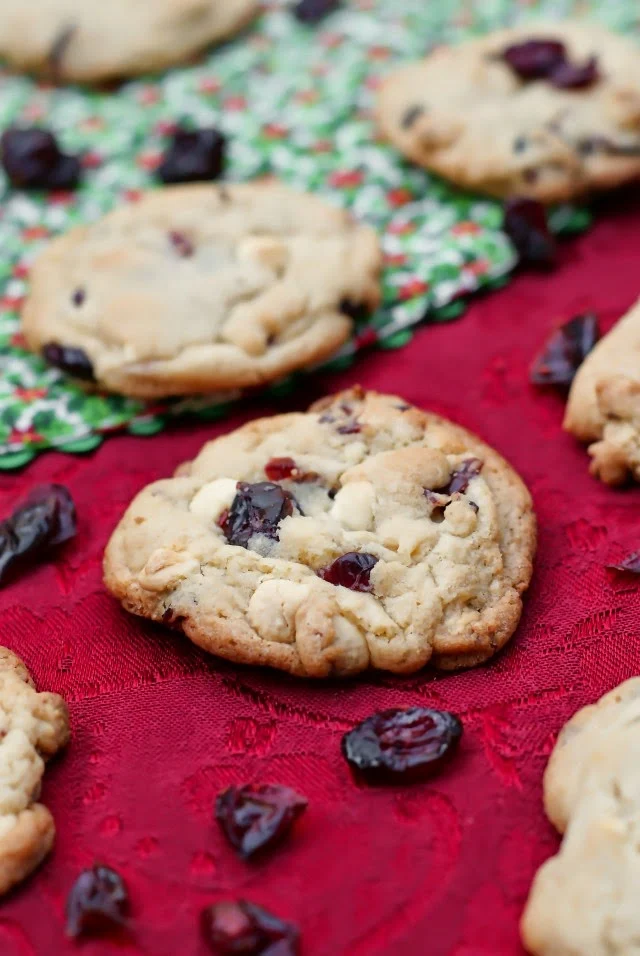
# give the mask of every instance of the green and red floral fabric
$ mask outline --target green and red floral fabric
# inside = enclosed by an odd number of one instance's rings
[[[502,229],[501,204],[463,193],[403,161],[392,148],[376,140],[370,111],[379,77],[399,62],[423,55],[431,46],[527,16],[566,16],[589,8],[611,26],[625,30],[638,26],[637,0],[607,0],[607,4],[574,0],[354,0],[313,28],[297,22],[284,0],[272,0],[252,30],[193,65],[121,86],[117,91],[97,92],[74,87],[57,89],[0,70],[0,130],[13,123],[42,123],[55,131],[66,150],[83,153],[84,183],[76,193],[44,194],[13,191],[0,173],[0,469],[18,468],[47,447],[83,452],[96,446],[108,433],[125,428],[140,435],[161,431],[169,418],[188,413],[206,416],[223,415],[229,403],[209,398],[151,405],[114,396],[87,394],[25,350],[18,319],[31,264],[48,239],[78,224],[92,221],[158,183],[153,175],[175,123],[218,126],[230,139],[229,179],[241,181],[268,174],[278,175],[292,186],[321,193],[352,210],[380,230],[385,254],[384,304],[335,361],[348,362],[359,349],[378,343],[392,349],[410,341],[412,327],[421,320],[444,321],[459,316],[467,294],[504,283],[515,264],[515,254]],[[561,209],[554,212],[554,226],[560,230],[585,228],[590,218],[585,210]]]

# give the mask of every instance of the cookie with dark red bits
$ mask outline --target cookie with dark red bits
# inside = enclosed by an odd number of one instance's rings
[[[134,500],[111,539],[105,555],[105,583],[128,611],[173,627],[210,652],[240,663],[266,665],[307,677],[347,676],[372,668],[399,673],[413,673],[431,661],[444,670],[477,664],[491,657],[512,636],[521,615],[521,596],[529,584],[537,536],[530,495],[517,474],[498,454],[466,430],[394,397],[354,389],[323,400],[306,412],[257,420],[204,446],[196,460],[181,467],[174,478],[151,485]]]
[[[102,82],[157,71],[186,61],[193,55],[232,36],[253,20],[260,8],[257,0],[110,0],[102,3],[89,0],[3,0],[0,4],[0,55],[15,69],[45,75],[58,82]]]
[[[355,306],[371,312],[380,300],[381,249],[375,231],[354,221],[350,214],[313,195],[299,193],[273,181],[238,185],[181,185],[149,193],[137,203],[121,208],[94,224],[80,227],[53,241],[32,268],[30,289],[23,312],[23,329],[28,346],[71,377],[93,382],[110,391],[142,399],[257,387],[333,355],[351,335],[354,325],[349,313]]]
[[[568,200],[591,190],[615,187],[640,175],[640,61],[636,44],[593,23],[571,21],[550,24],[534,22],[449,47],[439,47],[424,60],[397,70],[382,83],[377,104],[377,120],[382,133],[411,160],[461,186],[501,198],[524,195],[548,203]]]

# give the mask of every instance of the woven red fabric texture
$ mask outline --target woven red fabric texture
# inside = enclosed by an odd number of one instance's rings
[[[170,956],[205,956],[198,920],[202,907],[222,898],[244,896],[300,924],[305,956],[521,956],[517,924],[535,869],[559,844],[542,811],[540,779],[557,731],[574,711],[640,670],[640,582],[604,569],[606,562],[640,547],[638,488],[614,492],[588,476],[586,452],[560,430],[564,398],[532,388],[527,369],[550,329],[578,312],[595,308],[608,328],[640,295],[640,205],[623,198],[587,236],[563,246],[561,267],[550,276],[522,275],[505,290],[477,301],[457,323],[421,329],[408,349],[366,355],[351,371],[305,382],[295,400],[300,409],[319,394],[358,382],[433,409],[473,429],[510,459],[533,491],[541,531],[536,573],[520,628],[505,652],[488,665],[452,676],[372,677],[347,683],[310,683],[219,662],[194,648],[184,638],[126,615],[102,589],[100,563],[107,538],[133,495],[150,481],[168,475],[209,438],[258,414],[278,411],[257,402],[222,424],[186,426],[154,438],[115,437],[88,458],[47,454],[21,474],[0,477],[0,508],[6,511],[35,484],[55,480],[71,488],[80,515],[79,534],[55,563],[42,566],[0,591],[0,640],[23,656],[40,688],[59,691],[69,701],[74,736],[66,753],[48,768],[42,797],[54,813],[58,831],[55,851],[35,876],[0,906],[1,956],[100,956],[117,952]],[[340,752],[340,738],[353,723],[377,709],[416,705],[451,709],[461,716],[466,731],[455,761],[430,784],[370,790],[354,785]],[[262,863],[244,864],[225,843],[211,815],[215,796],[225,785],[252,781],[283,783],[308,796],[309,808],[286,845]],[[129,941],[89,941],[80,948],[64,939],[65,896],[79,870],[97,861],[116,867],[129,884],[134,910]]]

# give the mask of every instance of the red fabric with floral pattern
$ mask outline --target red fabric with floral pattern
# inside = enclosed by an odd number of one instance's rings
[[[225,897],[246,897],[301,925],[304,956],[519,956],[518,920],[535,869],[559,844],[541,809],[541,776],[556,733],[573,712],[640,669],[640,580],[605,570],[606,563],[640,547],[638,523],[639,488],[613,492],[588,476],[585,451],[560,430],[563,398],[532,389],[526,377],[531,360],[554,325],[581,311],[595,308],[608,328],[640,294],[640,207],[626,198],[585,237],[563,247],[561,268],[550,276],[523,275],[507,289],[476,302],[458,323],[423,329],[405,351],[370,353],[349,372],[303,383],[296,405],[302,408],[321,393],[358,382],[436,410],[478,432],[511,460],[533,491],[540,524],[538,568],[520,629],[505,652],[487,666],[452,676],[422,675],[402,680],[379,675],[345,684],[303,682],[215,661],[178,636],[126,615],[101,588],[100,559],[106,540],[131,497],[149,481],[169,474],[208,438],[254,415],[278,410],[257,402],[221,425],[183,427],[154,438],[114,437],[88,459],[46,454],[23,474],[0,477],[0,507],[6,510],[39,481],[66,483],[77,499],[80,533],[56,563],[41,567],[0,592],[0,640],[22,655],[41,687],[61,692],[70,703],[74,737],[66,753],[52,765],[45,778],[44,799],[55,815],[58,831],[56,849],[40,871],[0,907],[0,952],[5,956],[66,956],[78,950],[64,939],[63,909],[66,894],[79,870],[99,860],[119,870],[128,882],[134,906],[129,943],[90,942],[81,950],[87,956],[122,952],[169,956],[205,956],[198,916],[204,906]],[[340,752],[340,737],[355,722],[376,709],[414,705],[448,708],[461,715],[466,731],[455,761],[430,784],[375,790],[354,786]],[[284,783],[309,797],[309,807],[284,846],[263,862],[245,864],[235,857],[213,820],[214,796],[229,783]]]

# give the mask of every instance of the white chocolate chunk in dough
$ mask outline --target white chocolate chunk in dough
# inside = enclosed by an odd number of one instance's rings
[[[309,587],[305,584],[281,580],[266,580],[256,589],[249,603],[248,618],[250,623],[260,636],[266,640],[289,643],[294,642],[295,616],[300,606],[309,593]]]
[[[373,523],[375,496],[375,489],[369,481],[356,481],[345,485],[337,494],[330,514],[346,529],[354,531],[369,531]]]
[[[203,486],[194,497],[189,506],[189,510],[196,515],[215,522],[224,510],[230,507],[237,493],[237,481],[227,478],[220,478]]]

